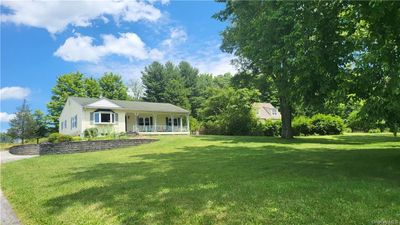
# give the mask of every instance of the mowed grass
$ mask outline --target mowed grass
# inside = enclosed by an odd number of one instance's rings
[[[1,169],[2,189],[24,224],[231,224],[365,224],[400,223],[400,139],[387,135],[345,135],[321,137],[304,137],[289,141],[277,138],[253,137],[203,136],[194,137],[178,136],[161,137],[159,142],[140,146],[99,152],[64,155],[45,156],[4,164]]]

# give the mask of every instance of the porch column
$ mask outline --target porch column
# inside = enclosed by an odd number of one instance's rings
[[[157,132],[157,115],[155,114],[153,114],[153,132]]]
[[[183,120],[182,122],[183,117],[181,116],[179,117],[180,123],[180,132],[182,132],[183,126]]]
[[[171,117],[171,132],[174,132],[174,118],[172,114]]]
[[[189,113],[186,117],[187,123],[187,132],[190,132],[189,121]]]
[[[135,132],[139,132],[138,125],[138,118],[139,114],[137,113],[135,113],[135,116],[133,124],[133,129]]]

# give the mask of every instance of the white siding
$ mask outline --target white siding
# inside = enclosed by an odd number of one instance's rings
[[[82,114],[83,116],[82,106],[70,99],[68,99],[63,109],[59,119],[59,133],[65,134],[68,135],[77,136],[81,134],[82,132]],[[72,128],[71,119],[72,118],[74,117],[77,116],[77,127]],[[63,122],[65,121],[67,122],[67,126],[66,128],[62,128],[61,126],[61,122]]]
[[[125,112],[121,110],[115,109],[113,109],[114,113],[118,113],[118,120],[119,121],[114,124],[94,124],[90,119],[90,113],[96,111],[96,109],[84,109],[83,125],[82,134],[86,128],[90,128],[95,127],[99,129],[99,133],[103,130],[107,130],[113,132],[119,133],[121,132],[125,132]]]

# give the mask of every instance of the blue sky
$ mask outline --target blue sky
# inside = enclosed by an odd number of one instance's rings
[[[232,56],[221,52],[219,48],[221,41],[220,33],[226,25],[212,18],[212,15],[223,8],[223,4],[211,1],[109,1],[1,1],[1,100],[0,121],[2,131],[8,128],[8,120],[12,118],[17,106],[22,103],[22,99],[26,98],[32,109],[40,109],[46,112],[46,103],[50,100],[51,90],[55,83],[56,77],[62,74],[77,71],[81,72],[88,76],[100,77],[104,72],[115,72],[120,74],[125,81],[141,78],[140,71],[147,65],[156,60],[163,62],[170,61],[177,63],[182,60],[188,61],[204,73],[212,73],[216,75],[236,71],[230,63]]]

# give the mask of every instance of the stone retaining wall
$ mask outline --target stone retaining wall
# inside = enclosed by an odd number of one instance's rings
[[[84,152],[88,152],[104,150],[109,149],[140,145],[141,144],[150,143],[158,140],[156,139],[122,139],[118,140],[105,140],[87,141],[73,142],[51,143],[42,143],[38,145],[25,145],[15,146],[10,148],[10,153],[18,155],[35,155],[60,154],[64,154]]]
[[[20,155],[37,155],[39,154],[39,150],[40,146],[37,144],[29,144],[25,145],[19,145],[11,147],[10,147],[9,151],[11,154]]]

